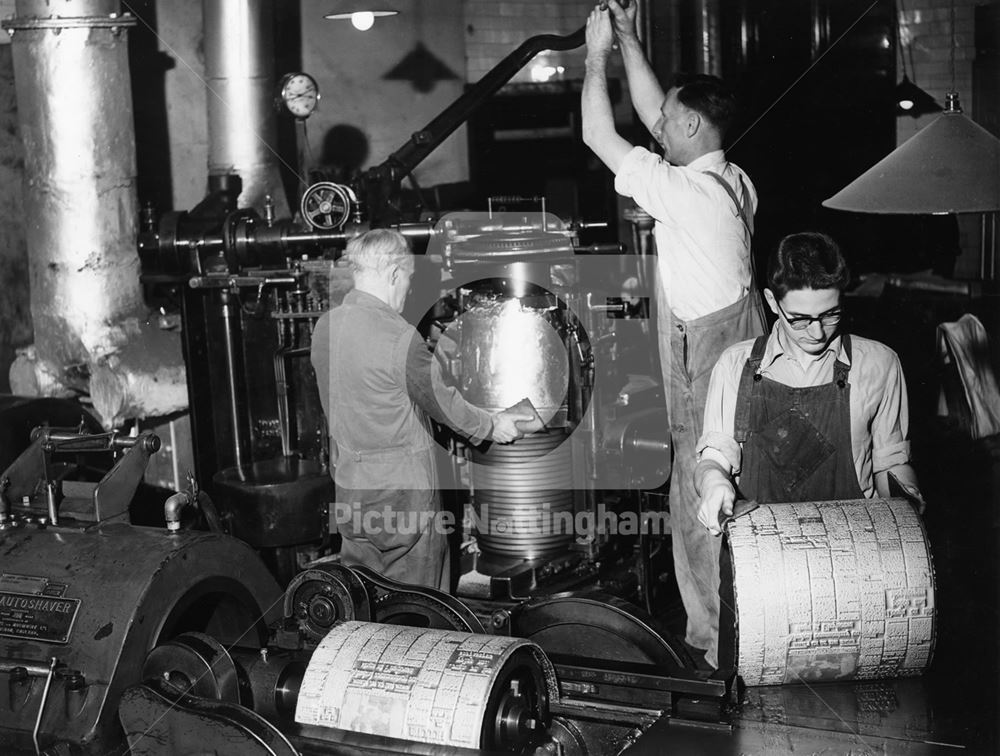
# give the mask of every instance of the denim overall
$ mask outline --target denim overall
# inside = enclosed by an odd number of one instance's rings
[[[742,497],[764,503],[774,503],[863,498],[854,463],[851,438],[849,366],[838,359],[834,366],[834,380],[830,383],[814,387],[792,388],[766,378],[758,373],[767,338],[758,338],[742,373],[736,407],[735,438],[743,447],[743,461],[738,490]],[[845,334],[842,338],[843,349],[849,360],[851,356],[851,337]]]
[[[742,467],[738,488],[739,497],[765,503],[782,503],[864,498],[854,463],[851,437],[849,365],[837,358],[832,382],[818,386],[794,388],[764,377],[758,372],[768,339],[760,336],[756,341],[741,375],[735,412],[735,438],[742,446]],[[732,642],[735,620],[731,587],[722,581],[720,628],[722,635],[717,652],[720,667],[728,667],[734,663],[735,648]],[[732,570],[727,549],[723,549],[719,574]],[[849,334],[842,337],[843,352],[851,359],[851,342]],[[715,656],[716,648],[711,648],[705,657]]]
[[[686,639],[694,647],[706,649],[714,643],[718,626],[719,539],[712,536],[697,520],[699,498],[694,487],[697,442],[702,432],[710,374],[722,352],[733,344],[766,333],[766,320],[751,265],[751,284],[746,296],[727,307],[692,320],[684,321],[673,315],[662,289],[657,292],[658,309],[657,320],[661,366],[667,401],[673,450],[673,463],[669,494],[673,557],[676,580],[687,616]],[[728,183],[716,173],[704,172],[716,180],[729,194],[749,234],[753,231],[751,210],[746,200],[742,204]]]

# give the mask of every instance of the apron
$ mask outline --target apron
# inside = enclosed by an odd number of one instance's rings
[[[766,333],[766,320],[751,261],[751,278],[749,290],[743,298],[720,310],[689,321],[681,320],[673,314],[658,280],[658,334],[664,385],[667,399],[674,458],[669,493],[673,556],[676,579],[687,617],[686,641],[693,646],[706,649],[713,645],[717,636],[719,612],[719,539],[712,537],[697,520],[698,496],[694,487],[694,471],[696,464],[696,445],[702,431],[710,374],[722,352],[733,344]],[[724,188],[734,202],[736,211],[751,237],[754,229],[746,192],[742,204],[728,183],[717,174],[706,172]]]
[[[864,498],[854,463],[851,437],[849,365],[837,358],[832,382],[814,387],[790,387],[762,376],[759,371],[767,340],[763,335],[756,340],[741,375],[735,411],[735,440],[741,444],[743,461],[738,488],[738,498],[753,499],[761,503],[783,503]],[[734,668],[736,659],[736,621],[731,580],[722,580],[720,584],[720,634],[717,647],[718,667]],[[732,574],[731,553],[723,546],[720,556],[720,574]],[[851,359],[851,336],[841,336],[844,353]]]

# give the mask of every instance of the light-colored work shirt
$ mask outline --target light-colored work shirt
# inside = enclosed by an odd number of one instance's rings
[[[707,153],[685,166],[674,166],[642,147],[635,147],[626,155],[615,178],[615,189],[621,195],[630,197],[655,220],[654,233],[662,292],[675,315],[686,322],[720,310],[743,298],[750,286],[750,235],[732,198],[706,170],[720,175],[733,189],[742,204],[749,194],[749,206],[756,212],[757,194],[748,176],[737,166],[727,161],[723,150]]]
[[[776,322],[769,337],[760,368],[761,376],[795,388],[818,386],[833,381],[834,362],[838,359],[849,365],[851,443],[854,463],[860,486],[866,498],[875,495],[874,475],[909,461],[907,391],[897,354],[883,343],[851,335],[852,359],[848,359],[839,336],[818,357],[797,359],[784,347],[779,326]],[[730,347],[721,356],[711,375],[706,404],[703,433],[697,445],[698,457],[712,459],[737,476],[742,465],[742,451],[734,436],[735,415],[740,379],[754,342],[747,340]]]

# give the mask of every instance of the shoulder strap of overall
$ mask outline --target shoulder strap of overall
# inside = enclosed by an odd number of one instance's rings
[[[725,190],[732,200],[739,216],[752,238],[754,231],[754,223],[752,214],[749,207],[749,195],[744,184],[744,200],[741,202],[732,186],[720,175],[712,171],[704,171],[703,173],[713,178]],[[742,175],[739,181],[743,184]]]
[[[734,420],[734,438],[740,444],[744,443],[749,433],[750,413],[750,399],[753,383],[757,375],[766,347],[768,336],[762,335],[755,340],[749,357],[744,365],[740,380],[737,397]]]
[[[838,358],[835,363],[834,368],[834,380],[842,387],[847,383],[851,363],[853,362],[851,337],[848,333],[841,336],[841,344],[848,361],[846,364]]]

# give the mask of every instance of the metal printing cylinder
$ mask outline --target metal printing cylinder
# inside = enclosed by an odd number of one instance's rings
[[[526,397],[530,399],[544,422],[550,425],[564,423],[569,377],[569,359],[563,336],[564,327],[563,314],[552,297],[533,298],[479,299],[458,318],[461,334],[461,384],[463,395],[472,403],[494,412],[510,407]],[[531,299],[538,299],[541,306],[532,306]]]
[[[203,0],[209,139],[209,174],[239,173],[244,183],[239,200],[241,206],[263,208],[266,194],[272,197],[278,218],[289,216],[289,209],[280,178],[277,156],[277,123],[273,102],[275,82],[274,69],[274,6],[272,0]]]
[[[459,747],[528,753],[539,743],[549,722],[549,701],[558,697],[554,668],[539,646],[524,639],[424,628],[350,621],[335,625],[315,649],[302,680],[294,721],[404,740]]]
[[[120,325],[125,316],[143,307],[138,255],[135,250],[137,211],[135,145],[126,28],[136,23],[132,17],[122,17],[117,0],[69,0],[59,3],[17,1],[15,18],[3,22],[11,34],[20,132],[24,146],[26,187],[24,212],[30,265],[31,308],[38,359],[61,366],[85,362],[113,351],[126,338]]]
[[[922,521],[910,503],[902,499],[855,500],[764,505],[727,525],[731,570],[723,557],[723,616],[720,643],[720,665],[725,663],[726,643],[735,637],[737,672],[748,686],[918,675],[931,663],[936,635],[935,583],[929,545]],[[726,622],[727,607],[735,610],[736,628]]]
[[[572,448],[565,429],[552,429],[527,436],[509,445],[492,444],[487,450],[473,449],[471,474],[475,493],[474,503],[477,521],[477,542],[486,562],[480,562],[480,570],[486,572],[491,557],[502,559],[545,559],[565,553],[574,536],[573,511]]]

